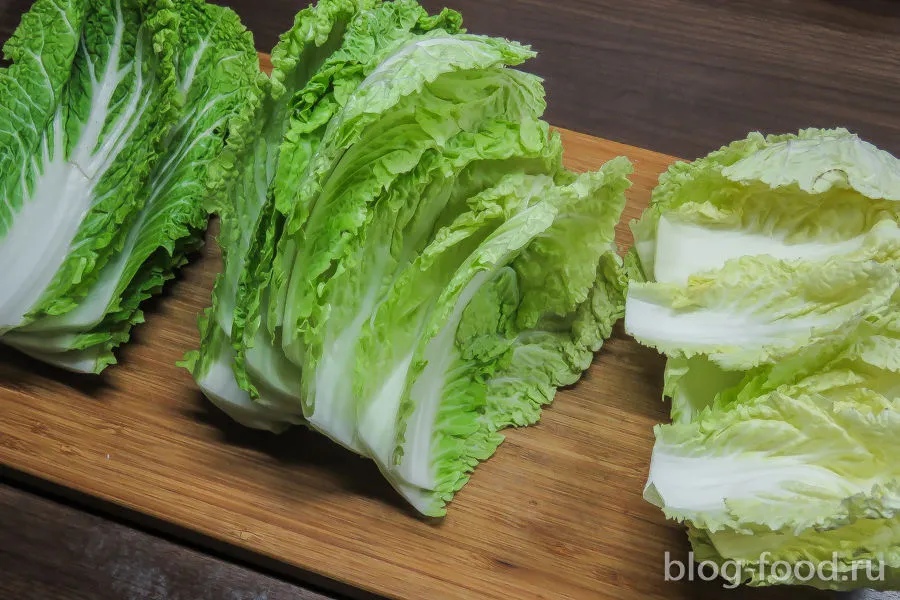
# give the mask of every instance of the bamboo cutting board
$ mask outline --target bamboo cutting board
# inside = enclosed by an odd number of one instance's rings
[[[220,257],[212,244],[148,310],[147,320],[120,353],[120,363],[99,378],[79,377],[53,370],[8,350],[0,350],[0,460],[9,476],[26,475],[147,515],[198,535],[198,539],[300,578],[314,576],[320,584],[412,600],[467,598],[719,598],[723,593],[719,583],[664,582],[664,556],[685,560],[688,549],[684,533],[641,498],[653,440],[652,425],[667,418],[667,407],[660,401],[662,360],[626,337],[619,326],[581,382],[560,392],[538,426],[510,432],[495,456],[479,467],[441,522],[425,520],[412,513],[382,478],[373,463],[354,456],[321,436],[296,428],[280,436],[248,430],[233,423],[205,400],[187,372],[173,364],[198,343],[196,316],[207,304]],[[616,242],[624,248],[632,242],[626,224],[646,207],[652,185],[674,158],[563,130],[567,166],[577,171],[594,168],[622,153],[633,160],[636,170]],[[728,597],[801,597],[800,589],[772,591],[743,589]]]

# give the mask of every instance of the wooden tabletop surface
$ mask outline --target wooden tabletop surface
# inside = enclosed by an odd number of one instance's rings
[[[532,44],[541,54],[528,67],[545,78],[550,100],[547,118],[556,125],[686,158],[701,155],[753,129],[779,133],[809,126],[844,126],[897,155],[900,148],[900,2],[891,0],[754,0],[722,2],[711,0],[518,0],[452,0],[449,5],[462,11],[470,31],[504,36]],[[288,582],[192,547],[184,532],[159,532],[159,525],[0,469],[0,597],[21,600],[167,600],[322,599],[308,582]],[[256,36],[258,49],[267,51],[307,0],[221,0],[239,13]],[[0,0],[0,41],[7,38],[32,0]],[[444,5],[438,0],[423,1],[432,11]]]

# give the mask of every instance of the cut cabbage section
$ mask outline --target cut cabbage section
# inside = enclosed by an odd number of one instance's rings
[[[67,16],[69,6],[60,6],[57,18],[70,26],[67,34],[76,44],[74,59],[22,64],[42,73],[51,87],[55,77],[65,83],[47,106],[48,111],[41,131],[28,133],[34,138],[31,147],[25,149],[15,137],[8,143],[21,151],[20,192],[4,202],[4,221],[8,223],[0,240],[0,256],[5,266],[0,294],[0,332],[27,324],[41,313],[58,314],[72,309],[98,275],[100,268],[123,243],[122,226],[139,207],[138,194],[157,155],[157,143],[170,127],[175,99],[172,30],[168,25],[173,16],[167,2],[145,3],[125,0],[80,2],[84,17],[78,28]],[[2,103],[11,126],[22,109],[11,99]],[[21,37],[46,38],[44,31],[21,31]],[[22,23],[25,29],[36,23],[30,18]],[[16,175],[12,170],[2,172],[7,179]],[[49,8],[40,4],[39,11]]]
[[[697,559],[737,565],[736,581],[757,585],[801,583],[827,588],[890,587],[898,581],[897,494],[900,484],[894,456],[900,418],[900,235],[900,161],[844,130],[805,130],[796,135],[764,137],[755,133],[691,164],[678,163],[660,178],[649,209],[632,225],[636,246],[629,256],[632,276],[626,300],[626,331],[668,356],[663,394],[672,398],[672,424],[658,425],[645,497],[669,517],[686,523]],[[778,577],[762,563],[792,565],[810,561],[813,573],[803,580],[795,569]]]
[[[894,266],[871,260],[836,258],[824,262],[804,261],[785,261],[762,255],[734,259],[718,270],[692,276],[685,285],[634,282],[629,288],[626,310],[626,330],[640,342],[663,351],[670,357],[705,356],[726,370],[741,370],[777,361],[805,346],[842,333],[888,302],[900,285],[900,275]]]
[[[535,54],[516,42],[462,33],[460,15],[450,10],[430,17],[416,2],[322,2],[298,14],[296,26],[273,51],[274,72],[245,136],[257,150],[234,158],[233,181],[219,208],[226,268],[213,293],[213,306],[201,321],[202,346],[184,362],[211,400],[245,425],[278,431],[292,423],[305,424],[354,452],[374,459],[391,484],[423,514],[440,515],[480,460],[488,459],[502,439],[502,427],[534,424],[559,387],[577,381],[623,311],[625,281],[613,241],[631,168],[626,159],[611,161],[598,172],[578,175],[563,170],[561,139],[540,119],[546,105],[540,78],[512,69]]]
[[[619,262],[611,245],[616,218],[624,206],[625,175],[631,171],[625,159],[608,162],[601,171],[582,175],[569,185],[555,185],[536,194],[538,201],[516,212],[464,259],[432,308],[423,305],[418,314],[405,311],[413,326],[421,323],[400,406],[392,456],[394,471],[405,481],[427,492],[435,513],[463,485],[478,462],[490,456],[504,438],[497,431],[509,425],[528,425],[538,421],[541,406],[549,402],[556,387],[576,382],[618,318],[622,298],[615,271],[602,268],[610,262],[617,267]],[[604,296],[600,313],[594,313],[594,294],[602,295],[612,285],[614,297]],[[571,267],[566,279],[557,276],[561,263]],[[529,192],[518,191],[515,196],[527,197]]]
[[[900,214],[900,161],[843,129],[827,131],[810,129],[796,135],[768,136],[753,134],[692,163],[678,162],[662,175],[652,194],[651,207],[632,226],[635,237],[635,252],[648,280],[683,284],[691,274],[720,268],[730,259],[748,255],[766,254],[776,258],[821,260],[855,251],[864,246],[868,233],[884,222],[895,224]]]
[[[86,14],[65,86],[43,138],[43,165],[32,192],[0,242],[0,255],[23,254],[3,276],[5,328],[4,342],[54,365],[81,372],[98,372],[115,361],[113,349],[128,339],[132,326],[143,321],[141,302],[159,291],[200,245],[207,215],[205,205],[214,185],[208,176],[225,143],[229,122],[247,101],[259,71],[252,40],[233,11],[194,0],[179,3],[96,1],[82,3]],[[23,252],[26,243],[43,246],[40,252]],[[40,1],[31,12],[45,10]],[[17,288],[17,277],[29,281]]]

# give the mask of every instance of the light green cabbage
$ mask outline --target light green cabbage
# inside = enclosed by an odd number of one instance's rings
[[[512,69],[535,54],[518,43],[460,32],[460,15],[450,10],[431,17],[413,0],[386,3],[323,1],[299,14],[295,25],[273,52],[272,84],[253,114],[247,136],[256,136],[258,150],[235,160],[235,180],[220,209],[225,270],[213,294],[213,307],[201,321],[202,344],[185,362],[211,401],[245,425],[278,431],[290,423],[303,423],[357,453],[374,459],[393,486],[423,513],[438,516],[480,460],[488,458],[500,443],[502,427],[535,423],[559,386],[576,382],[622,312],[625,283],[613,240],[631,168],[626,159],[613,160],[598,172],[576,175],[563,170],[560,138],[541,119],[545,94],[538,77]]]
[[[625,329],[640,342],[659,349],[672,359],[702,355],[726,370],[744,370],[763,363],[773,363],[806,346],[843,332],[889,301],[900,283],[896,267],[873,260],[837,257],[824,261],[786,261],[763,254],[732,259],[720,269],[692,275],[685,285],[651,282],[636,282],[629,287]]]
[[[669,517],[687,524],[697,559],[739,564],[738,580],[755,585],[798,583],[840,589],[897,584],[900,565],[900,538],[896,537],[900,476],[894,458],[900,423],[900,233],[900,161],[843,130],[806,130],[795,136],[750,136],[691,164],[678,163],[661,177],[648,210],[632,227],[636,244],[628,259],[633,268],[626,304],[626,331],[667,355],[664,394],[672,399],[672,424],[658,425],[645,496]],[[808,560],[821,571],[810,579],[780,577],[767,568],[779,560],[794,565]],[[871,577],[860,564],[874,562]]]
[[[724,407],[710,407],[697,414],[692,422],[658,426],[652,466],[645,497],[662,508],[669,517],[690,523],[692,541],[699,560],[740,561],[743,580],[752,584],[803,583],[793,579],[776,580],[768,570],[759,568],[759,560],[809,561],[823,567],[826,577],[810,582],[820,587],[841,588],[864,586],[891,588],[900,578],[897,530],[900,505],[895,449],[900,419],[900,329],[895,312],[892,318],[866,322],[852,339],[826,351],[805,353],[809,375],[779,385],[772,390]],[[771,378],[742,388],[741,392],[771,388],[774,383]],[[873,581],[864,578],[866,560],[872,563]],[[859,571],[857,581],[850,579],[854,567]],[[832,579],[834,557],[839,575]]]

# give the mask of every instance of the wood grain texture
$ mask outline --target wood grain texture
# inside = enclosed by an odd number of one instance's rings
[[[220,560],[92,514],[71,508],[0,483],[0,598],[23,600],[49,599],[60,600],[106,600],[112,598],[137,600],[327,600],[325,596]]]
[[[219,263],[215,245],[208,244],[203,257],[192,264],[150,311],[146,324],[135,330],[135,341],[121,352],[121,364],[99,379],[82,379],[59,373],[10,352],[0,355],[0,461],[21,471],[179,525],[214,539],[278,560],[288,574],[309,571],[365,591],[412,600],[439,598],[618,598],[626,594],[648,598],[720,598],[719,585],[663,582],[664,552],[683,557],[687,549],[684,533],[640,498],[651,450],[653,424],[668,418],[660,398],[662,365],[659,356],[629,339],[618,329],[580,383],[561,392],[538,426],[512,431],[495,456],[481,466],[452,504],[444,521],[427,521],[411,513],[370,462],[356,457],[319,435],[298,428],[279,436],[243,429],[206,402],[187,373],[173,364],[197,343],[196,314],[208,304],[211,284]],[[564,131],[567,166],[577,170],[592,168],[623,152],[636,162],[636,175],[617,240],[622,246],[631,243],[624,223],[641,213],[658,173],[674,160],[670,157]],[[744,589],[731,597],[804,597],[799,590],[766,591]]]

